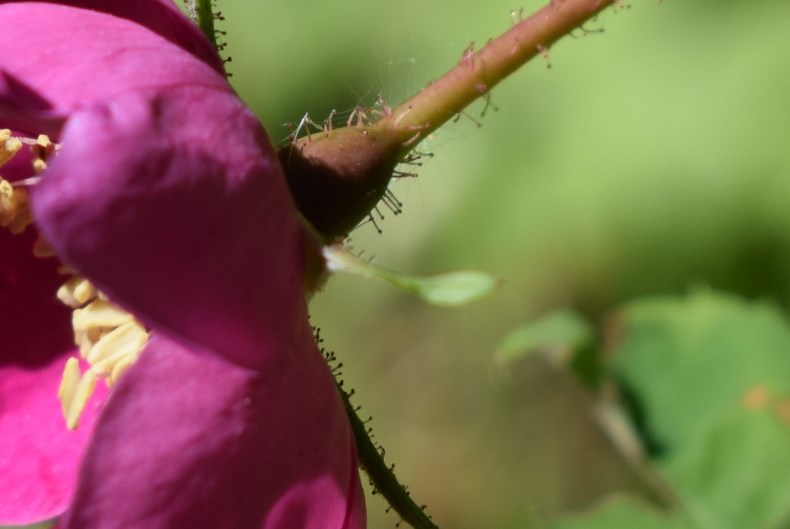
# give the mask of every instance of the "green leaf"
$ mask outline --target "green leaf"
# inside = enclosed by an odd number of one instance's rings
[[[643,529],[709,529],[787,529],[790,518],[790,327],[780,312],[769,304],[748,302],[726,295],[701,290],[685,298],[673,297],[647,299],[628,305],[620,314],[625,338],[611,361],[611,369],[639,409],[649,435],[666,446],[666,453],[654,463],[672,488],[679,505],[678,513],[664,516],[654,513],[632,500],[620,499],[587,516],[561,521],[557,529]]]
[[[365,277],[384,280],[399,288],[416,294],[425,301],[433,305],[447,307],[463,305],[483,297],[490,293],[497,286],[498,281],[490,275],[474,271],[461,271],[426,277],[421,277],[406,275],[375,265],[356,256],[339,246],[329,246],[324,248],[323,253],[327,261],[327,267],[332,271],[344,271]]]
[[[757,528],[775,528],[790,516],[790,424],[782,410],[790,401],[770,398],[755,410],[742,407],[722,416],[703,433],[698,441],[690,443],[666,464],[667,474],[676,485],[677,492],[685,499],[688,509],[699,522],[699,526],[726,529]]]
[[[687,298],[653,298],[628,305],[623,313],[625,340],[615,355],[611,367],[618,378],[634,391],[647,416],[647,429],[671,450],[689,443],[722,414],[738,408],[747,392],[761,386],[773,393],[790,393],[790,329],[781,313],[774,307],[767,304],[745,302],[734,297],[704,291],[695,293]]]
[[[483,297],[490,293],[499,282],[489,275],[484,273],[473,271],[460,271],[427,277],[408,276],[389,272],[380,276],[383,279],[398,287],[416,294],[428,303],[439,306],[456,306],[463,305]]]
[[[632,498],[617,498],[593,512],[580,517],[568,518],[555,525],[552,529],[709,529],[739,529],[748,528],[785,529],[790,512],[790,426],[775,406],[768,405],[756,410],[742,408],[725,417],[708,429],[699,441],[690,445],[691,449],[679,451],[679,456],[664,466],[681,501],[681,508],[671,513],[659,513]]]
[[[684,514],[680,512],[665,513],[657,511],[634,498],[629,496],[618,496],[610,500],[592,512],[558,521],[551,525],[551,529],[700,529]]]
[[[502,339],[496,351],[496,357],[501,361],[511,361],[540,350],[561,348],[571,351],[575,351],[591,343],[594,338],[594,331],[591,325],[573,310],[563,310],[546,315],[511,331]]]
[[[640,405],[648,434],[667,448],[666,456],[659,463],[660,468],[699,527],[738,529],[745,527],[771,527],[790,514],[790,425],[787,421],[790,391],[790,328],[781,313],[772,305],[746,302],[733,297],[700,290],[687,298],[658,298],[631,304],[623,313],[626,339],[613,358],[612,369]]]

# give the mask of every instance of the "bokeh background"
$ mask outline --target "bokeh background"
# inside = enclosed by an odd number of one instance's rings
[[[395,182],[392,189],[404,204],[404,214],[381,221],[383,236],[367,224],[353,233],[352,245],[385,266],[415,275],[461,269],[485,270],[503,280],[501,287],[486,299],[456,310],[434,308],[384,283],[336,276],[312,304],[314,321],[343,362],[346,384],[355,388],[362,415],[372,415],[375,434],[400,477],[442,527],[453,528],[543,527],[562,514],[589,512],[613,491],[630,491],[660,505],[656,490],[605,434],[591,412],[600,395],[542,356],[504,365],[493,354],[503,336],[516,327],[557,309],[573,308],[600,330],[624,303],[660,294],[681,296],[702,286],[753,300],[767,300],[784,310],[790,303],[790,31],[790,4],[773,0],[630,1],[630,8],[606,11],[586,27],[592,32],[562,39],[550,52],[550,69],[540,57],[493,90],[490,110],[481,119],[482,103],[468,109],[481,126],[465,116],[429,137],[421,149],[432,154],[416,177]],[[233,84],[262,120],[275,141],[282,141],[306,111],[317,121],[381,97],[395,105],[456,63],[471,40],[479,44],[509,28],[512,10],[535,11],[541,3],[353,0],[221,0]],[[369,501],[371,528],[393,527],[398,520],[376,496]]]

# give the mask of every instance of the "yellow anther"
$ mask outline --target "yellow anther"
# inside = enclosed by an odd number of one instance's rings
[[[12,233],[21,233],[33,221],[28,206],[28,195],[26,187],[37,183],[41,177],[33,177],[17,181],[13,184],[5,180],[0,175],[0,227],[8,228]],[[48,161],[56,151],[58,147],[45,135],[39,135],[35,141],[27,138],[20,138],[12,137],[10,129],[0,129],[0,166],[2,166],[14,157],[23,145],[28,145],[32,154],[34,155],[33,170],[38,173],[45,169]],[[55,255],[50,248],[39,244],[34,250],[34,254],[40,257],[47,257]]]
[[[101,376],[110,374],[117,363],[123,358],[136,355],[142,350],[148,339],[147,331],[137,321],[130,321],[103,335],[99,340],[88,352],[85,357],[92,369],[97,375]]]
[[[68,408],[65,414],[66,424],[69,429],[74,430],[79,426],[79,421],[87,403],[94,391],[98,379],[96,375],[89,370],[82,377],[79,381],[74,392],[72,399],[68,404]]]
[[[74,310],[72,318],[72,323],[75,335],[80,334],[92,335],[98,339],[106,331],[124,324],[133,320],[133,316],[127,312],[111,303],[99,298],[97,298],[83,308]],[[101,330],[98,334],[90,332],[97,329]]]
[[[4,165],[8,161],[13,158],[16,153],[21,147],[22,143],[19,139],[11,137],[11,131],[8,129],[2,129],[0,132],[0,166]]]
[[[27,190],[14,186],[0,176],[0,227],[8,228],[13,233],[20,233],[32,222],[28,208]],[[17,138],[12,137],[10,129],[1,129],[0,134],[0,167],[12,159],[22,146],[22,142]]]
[[[79,308],[97,297],[97,291],[89,281],[79,276],[74,276],[61,286],[57,292],[57,296],[60,301],[71,308]]]
[[[148,332],[133,316],[113,304],[86,279],[76,276],[67,281],[58,291],[58,298],[65,304],[73,308],[72,322],[76,343],[80,349],[80,354],[91,367],[81,375],[76,357],[67,363],[59,395],[68,428],[76,428],[83,410],[99,379],[104,379],[108,386],[112,386],[126,370],[136,362],[148,340]]]
[[[86,404],[94,390],[97,378],[94,374],[88,372],[82,375],[80,371],[79,362],[76,358],[70,358],[66,363],[62,379],[58,393],[58,397],[61,402],[63,414],[69,429],[73,430],[78,427],[80,418]]]
[[[142,348],[134,354],[127,355],[119,360],[113,367],[109,376],[109,385],[111,386],[115,384],[123,373],[127,371],[130,367],[134,365],[142,352]]]
[[[30,213],[28,207],[28,199],[26,189],[14,186],[9,182],[0,177],[0,226],[8,229],[13,233],[21,233],[31,222]]]
[[[58,398],[62,405],[62,410],[65,418],[68,414],[69,408],[76,392],[77,387],[81,377],[78,358],[71,358],[67,359],[58,393]]]
[[[74,331],[74,336],[75,344],[78,345],[80,356],[84,358],[92,346],[101,338],[102,334],[108,332],[104,329],[98,328],[91,328],[85,331]]]
[[[5,227],[9,224],[15,212],[14,197],[15,191],[11,183],[5,180],[0,177],[0,222],[2,222],[2,226]]]
[[[57,146],[51,141],[47,135],[42,134],[38,136],[35,144],[31,146],[31,150],[35,157],[33,164],[33,168],[36,174],[37,174],[46,169],[48,160],[54,152]]]

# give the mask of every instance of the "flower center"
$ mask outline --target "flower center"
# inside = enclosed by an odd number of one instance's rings
[[[102,378],[110,388],[127,369],[135,363],[148,339],[148,330],[130,314],[112,303],[87,280],[79,276],[67,267],[62,265],[61,272],[71,277],[57,291],[57,299],[73,309],[72,322],[75,342],[79,349],[79,355],[89,367],[83,373],[80,361],[76,356],[67,361],[58,393],[67,427],[74,430],[78,427],[80,418],[98,381]],[[0,225],[15,234],[23,232],[33,221],[28,205],[27,187],[36,184],[40,178],[36,177],[11,183],[0,176]],[[0,133],[0,167],[7,163],[26,144],[33,155],[33,172],[37,175],[46,169],[47,161],[55,155],[58,147],[44,134],[35,139],[13,137],[10,130],[2,129]],[[56,255],[40,236],[33,247],[33,254],[41,258]]]

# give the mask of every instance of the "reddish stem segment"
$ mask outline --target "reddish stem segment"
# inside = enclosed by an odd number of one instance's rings
[[[602,11],[617,0],[551,0],[550,3],[529,17],[520,21],[505,33],[489,42],[477,52],[467,50],[457,65],[374,125],[375,128],[386,128],[397,131],[403,154],[409,151],[422,139],[462,111],[466,106],[487,93],[497,84],[533,57],[546,51],[553,43]]]

